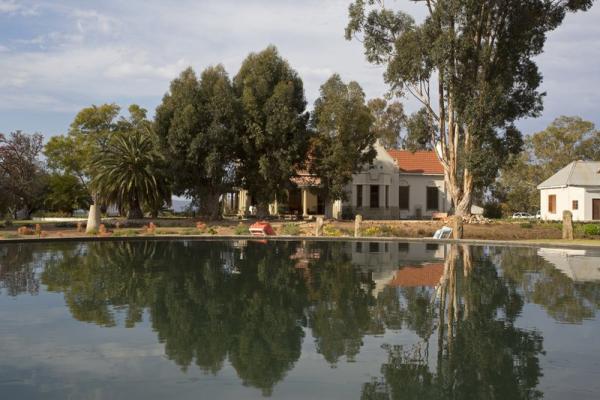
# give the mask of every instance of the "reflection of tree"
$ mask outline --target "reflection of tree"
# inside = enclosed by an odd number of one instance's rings
[[[263,244],[251,243],[245,250],[245,257],[241,260],[230,244],[219,242],[136,242],[97,243],[84,244],[66,249],[48,265],[42,277],[49,290],[63,292],[66,302],[75,318],[105,326],[115,326],[118,322],[118,314],[125,312],[125,326],[132,326],[141,320],[144,309],[148,309],[154,329],[164,344],[167,357],[185,369],[193,362],[206,372],[215,373],[219,371],[228,357],[244,383],[261,389],[265,395],[270,394],[274,385],[283,378],[300,356],[307,295],[304,281],[289,259],[295,245],[283,242],[270,244],[267,252]]]
[[[35,247],[24,244],[10,244],[3,245],[0,249],[0,294],[2,293],[2,289],[6,289],[6,293],[10,296],[16,296],[24,293],[37,294],[39,290],[39,280],[35,272],[39,259],[44,253],[35,251]]]
[[[460,248],[452,246],[446,261],[444,275],[438,289],[436,304],[438,311],[438,349],[435,372],[430,369],[427,353],[422,352],[420,343],[409,349],[398,346],[388,347],[388,360],[382,367],[382,378],[363,385],[362,399],[453,399],[534,399],[542,396],[536,388],[541,373],[538,358],[542,351],[542,338],[537,332],[520,329],[514,326],[514,320],[520,311],[523,303],[515,289],[501,279],[491,261],[479,254],[477,266],[473,266],[471,248],[465,247],[461,258]]]
[[[311,267],[312,278],[310,287],[311,307],[309,311],[309,324],[316,342],[317,349],[329,363],[334,364],[344,355],[351,362],[359,352],[363,337],[371,328],[381,332],[383,327],[374,327],[371,312],[373,301],[370,291],[364,288],[365,279],[350,261],[344,250],[344,243],[330,243],[326,246],[321,246],[321,257]]]
[[[145,305],[148,285],[152,276],[153,255],[156,251],[157,242],[134,242],[101,243],[95,242],[57,249],[58,256],[49,261],[42,275],[42,282],[48,286],[48,290],[63,292],[67,305],[76,319],[104,326],[116,326],[115,312],[126,310],[125,324],[129,327],[141,320],[142,310]]]
[[[600,285],[596,282],[575,282],[549,262],[536,255],[537,249],[526,249],[504,248],[499,253],[500,264],[507,279],[514,283],[521,290],[528,301],[541,305],[553,318],[560,322],[573,323],[580,323],[585,319],[593,318],[600,308]]]

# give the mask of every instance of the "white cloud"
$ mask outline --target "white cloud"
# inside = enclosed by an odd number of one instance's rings
[[[4,13],[7,14],[17,14],[25,16],[30,16],[38,14],[38,7],[35,5],[27,5],[22,2],[17,3],[17,0],[0,0],[0,14]]]
[[[41,15],[39,29],[32,30],[23,18],[22,30],[16,39],[2,40],[11,50],[0,48],[0,85],[5,99],[0,99],[0,112],[18,107],[53,109],[77,108],[93,103],[112,101],[124,103],[143,101],[147,104],[157,104],[168,87],[169,80],[190,64],[198,71],[209,65],[223,63],[233,77],[247,53],[274,44],[303,78],[308,102],[312,103],[318,95],[320,85],[335,71],[346,81],[354,80],[360,83],[368,97],[381,96],[387,88],[382,79],[383,69],[367,64],[360,42],[348,42],[343,37],[349,0],[307,0],[300,2],[290,0],[206,1],[182,0],[175,4],[158,0],[146,0],[142,8],[139,3],[110,0],[82,2],[74,0],[55,0],[37,4],[0,0],[0,15],[20,15],[27,9],[36,9]],[[545,78],[542,89],[548,92],[543,123],[554,113],[584,111],[600,105],[600,95],[592,89],[600,85],[600,47],[596,46],[600,33],[600,28],[596,22],[600,17],[600,6],[595,5],[590,12],[568,16],[563,26],[549,36],[546,53],[539,57],[540,68]],[[400,6],[421,18],[423,11],[422,3],[397,2]],[[18,128],[13,126],[0,126],[6,130]],[[407,100],[409,111],[414,106]]]

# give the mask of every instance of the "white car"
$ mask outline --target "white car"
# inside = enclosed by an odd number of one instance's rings
[[[514,219],[531,219],[535,217],[527,212],[517,212],[512,215],[513,220]]]

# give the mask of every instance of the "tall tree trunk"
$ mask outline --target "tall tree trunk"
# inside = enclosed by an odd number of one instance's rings
[[[127,219],[142,219],[143,217],[143,213],[140,206],[139,200],[135,197],[130,203],[128,212],[127,217]]]
[[[221,218],[221,214],[220,193],[210,192],[212,193],[206,193],[200,196],[199,213],[202,217],[211,220],[217,220]]]
[[[263,219],[269,216],[269,207],[267,203],[262,201],[259,201],[257,205],[257,216],[259,219]]]

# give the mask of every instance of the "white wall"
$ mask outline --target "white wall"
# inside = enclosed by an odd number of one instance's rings
[[[540,189],[540,203],[541,219],[546,220],[553,220],[555,221],[562,220],[563,211],[568,210],[572,212],[574,221],[582,221],[591,219],[591,201],[586,202],[585,187],[572,187],[545,189]],[[550,213],[548,209],[550,195],[556,195],[556,209],[555,213]],[[574,200],[578,200],[578,210],[572,210],[572,203]],[[585,214],[586,208],[589,208],[589,218]]]
[[[377,155],[372,167],[359,174],[353,175],[353,179],[346,189],[348,200],[344,202],[343,207],[351,207],[354,213],[360,213],[365,219],[407,219],[416,217],[418,208],[420,208],[422,217],[428,218],[435,212],[447,212],[450,208],[450,203],[447,197],[443,175],[402,174],[397,167],[394,160],[381,145],[376,144]],[[426,196],[427,186],[437,186],[439,198],[438,200],[439,210],[427,210]],[[410,186],[409,199],[409,210],[399,210],[399,188],[401,184]],[[373,208],[370,202],[370,185],[379,185],[379,208]],[[362,188],[362,207],[357,207],[357,190],[360,184]],[[385,203],[385,189],[388,185],[388,208]]]
[[[600,199],[600,187],[596,188],[586,188],[584,195],[585,207],[584,212],[585,220],[592,220],[593,216],[593,199]]]

